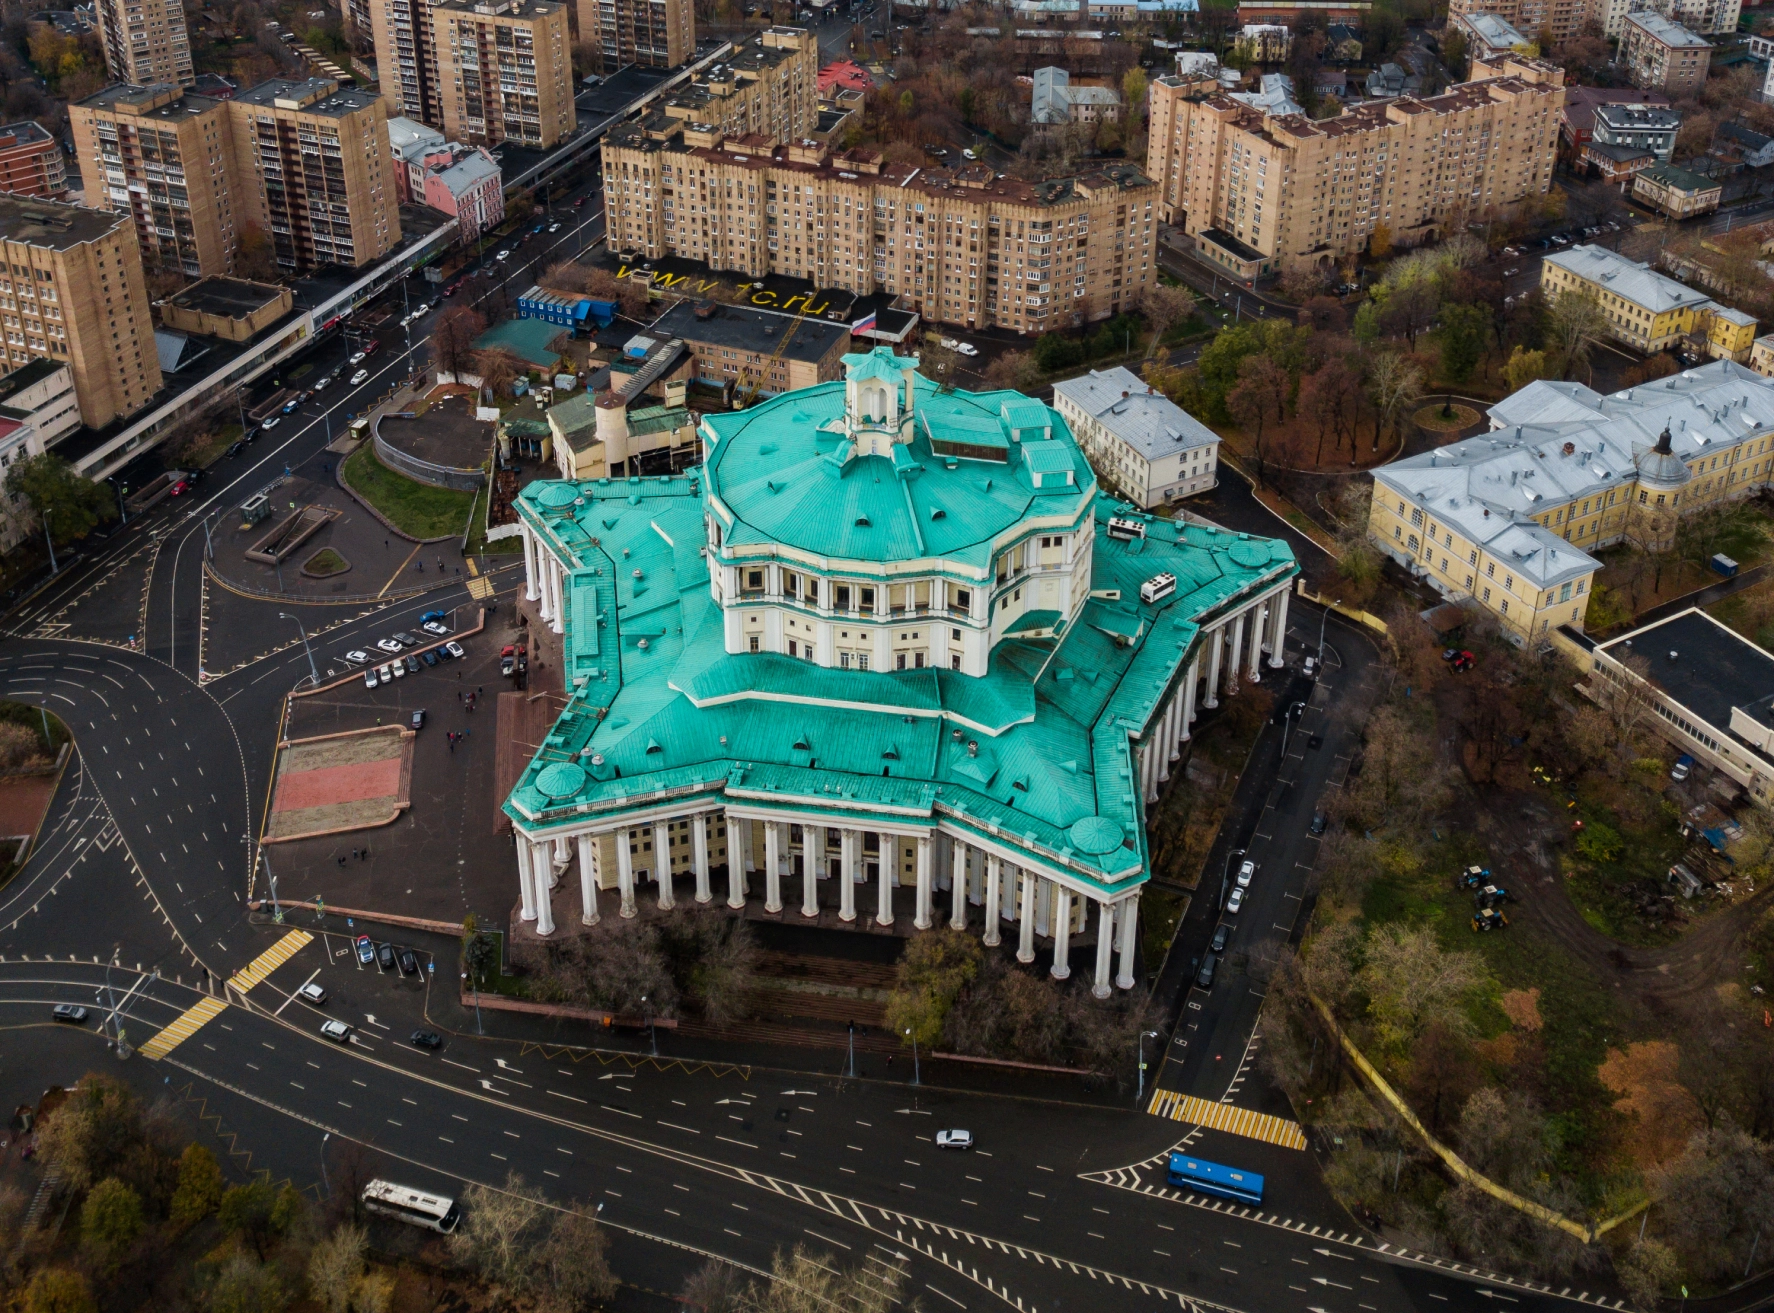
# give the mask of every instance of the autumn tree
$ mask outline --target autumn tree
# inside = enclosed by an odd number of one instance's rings
[[[1259,483],[1264,480],[1266,462],[1263,440],[1265,428],[1269,423],[1278,423],[1284,418],[1288,387],[1287,373],[1267,354],[1246,356],[1238,365],[1238,382],[1226,395],[1226,407],[1239,424],[1252,432],[1254,444],[1253,470]]]
[[[1676,1251],[1686,1274],[1706,1280],[1739,1279],[1752,1253],[1774,1225],[1774,1165],[1769,1146],[1732,1124],[1697,1133],[1680,1159],[1649,1174],[1649,1183],[1660,1204],[1658,1215],[1663,1232]]]
[[[1567,290],[1551,303],[1547,324],[1548,342],[1553,356],[1560,364],[1560,377],[1568,379],[1576,369],[1587,366],[1593,348],[1604,336],[1607,326],[1605,315],[1594,297],[1583,292]]]
[[[591,269],[585,292],[598,300],[615,301],[622,316],[631,319],[640,319],[645,313],[650,299],[647,285],[631,277],[619,279],[607,269]]]
[[[477,310],[469,306],[454,306],[440,313],[433,323],[430,336],[431,351],[440,371],[458,376],[469,369],[476,348],[475,343],[486,328],[486,318]]]
[[[1186,320],[1194,313],[1196,305],[1194,294],[1183,285],[1158,283],[1147,289],[1140,299],[1139,309],[1152,331],[1148,354],[1157,352],[1160,340],[1176,325]]]
[[[1297,404],[1297,413],[1311,421],[1316,427],[1317,444],[1313,464],[1322,465],[1326,436],[1335,436],[1334,450],[1340,449],[1347,440],[1352,464],[1355,456],[1355,428],[1361,396],[1361,379],[1355,366],[1343,357],[1336,357],[1303,378]]]
[[[946,926],[922,932],[908,942],[898,967],[895,986],[889,996],[884,1022],[908,1048],[913,1037],[927,1050],[941,1039],[946,1018],[962,990],[978,973],[981,954],[977,939]]]
[[[528,364],[508,347],[494,347],[475,351],[471,356],[470,371],[481,378],[483,389],[491,396],[507,393],[518,378],[527,374]]]
[[[539,285],[546,289],[569,294],[589,294],[594,272],[591,267],[569,260],[555,263],[547,268],[538,279]]]
[[[1367,824],[1396,823],[1434,809],[1444,799],[1445,783],[1435,762],[1433,742],[1396,706],[1382,706],[1371,716],[1366,729],[1359,772],[1352,776],[1338,807]]]
[[[1369,999],[1367,1017],[1381,1048],[1405,1053],[1431,1026],[1439,1026],[1453,1034],[1469,1034],[1472,1025],[1465,1007],[1488,982],[1489,974],[1476,953],[1443,949],[1433,929],[1393,923],[1376,927],[1368,933],[1359,979]]]
[[[1534,381],[1552,376],[1545,351],[1531,350],[1517,343],[1502,369],[1502,375],[1511,392],[1517,391]]]
[[[1373,407],[1375,422],[1373,449],[1377,453],[1383,433],[1389,429],[1396,431],[1402,418],[1423,394],[1423,372],[1420,366],[1403,354],[1393,351],[1382,351],[1373,357],[1368,370],[1368,391]]]
[[[1026,391],[1038,385],[1040,372],[1029,351],[1004,351],[993,359],[984,372],[984,380],[990,388]]]

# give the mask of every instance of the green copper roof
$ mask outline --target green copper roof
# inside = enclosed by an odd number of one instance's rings
[[[848,378],[855,380],[870,379],[880,379],[896,384],[901,382],[903,370],[918,368],[919,360],[917,356],[904,357],[895,355],[891,347],[877,346],[869,351],[858,353],[848,353],[842,356]]]

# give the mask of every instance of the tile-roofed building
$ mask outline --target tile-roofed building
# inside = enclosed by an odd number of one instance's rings
[[[1580,630],[1596,551],[1625,539],[1647,545],[1669,541],[1678,516],[1764,490],[1774,476],[1774,381],[1731,361],[1721,360],[1605,396],[1577,383],[1537,381],[1489,409],[1491,432],[1377,469],[1369,523],[1369,539],[1449,597],[1476,600],[1520,637],[1539,636],[1562,624]]]
[[[1145,819],[1198,712],[1282,664],[1288,597],[1298,568],[1286,544],[1148,516],[1102,495],[1062,416],[1018,393],[943,390],[916,373],[917,361],[880,348],[846,357],[846,378],[701,420],[704,464],[675,477],[528,484],[514,503],[524,537],[527,613],[560,640],[566,704],[504,805],[516,835],[521,935],[552,935],[558,911],[585,921],[671,909],[680,896],[743,915],[749,903],[790,924],[909,933],[944,920],[1030,962],[1049,945],[1055,977],[1088,970],[1098,998],[1138,980],[1138,900],[1151,868]],[[1094,939],[1087,961],[1074,965],[1073,946]],[[578,880],[550,891],[576,860]]]
[[[1117,366],[1054,384],[1054,406],[1067,421],[1102,484],[1136,504],[1151,509],[1216,487],[1219,436],[1125,367]]]

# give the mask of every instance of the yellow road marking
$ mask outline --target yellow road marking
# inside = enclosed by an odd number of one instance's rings
[[[478,576],[479,572],[474,558],[471,556],[466,558],[466,563],[471,577]]]
[[[229,980],[230,987],[243,993],[262,981],[291,956],[312,941],[312,935],[303,930],[292,930]]]
[[[417,543],[413,550],[390,577],[376,597],[380,598],[386,594],[400,576],[407,566],[418,554],[420,550],[424,547],[424,543]]]
[[[205,997],[141,1046],[138,1051],[147,1058],[159,1060],[226,1008],[227,1004],[217,997]]]
[[[466,590],[473,599],[484,600],[493,595],[495,589],[492,579],[484,577],[477,577],[468,581],[465,586]]]
[[[1235,1135],[1303,1151],[1308,1145],[1300,1125],[1294,1121],[1161,1089],[1156,1091],[1148,1107],[1150,1115],[1201,1125]]]

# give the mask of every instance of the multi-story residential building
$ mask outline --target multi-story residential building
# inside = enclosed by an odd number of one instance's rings
[[[70,125],[86,186],[86,204],[130,216],[146,265],[197,279],[232,271],[244,200],[235,196],[235,162],[227,103],[184,92],[175,84],[162,83],[150,86],[114,85],[70,106]]]
[[[1519,637],[1538,637],[1563,624],[1581,630],[1597,550],[1625,540],[1647,547],[1668,543],[1680,515],[1762,491],[1774,476],[1774,381],[1731,361],[1720,360],[1605,397],[1578,383],[1536,381],[1489,410],[1492,432],[1377,469],[1369,523],[1370,540],[1450,598],[1473,598]]]
[[[1752,319],[1747,337],[1731,320],[1742,313],[1719,306],[1710,297],[1625,256],[1598,245],[1582,244],[1549,254],[1543,259],[1541,286],[1549,302],[1569,293],[1592,297],[1603,312],[1610,335],[1633,350],[1648,354],[1678,346],[1689,339],[1715,356],[1746,359],[1754,336]],[[1731,326],[1715,330],[1715,320]]]
[[[779,273],[863,295],[884,291],[928,320],[1035,332],[1109,316],[1133,302],[1152,278],[1154,186],[1137,168],[1111,163],[1083,176],[1032,183],[997,176],[986,163],[945,170],[885,164],[877,151],[857,150],[834,155],[818,141],[776,146],[764,137],[726,138],[719,132],[660,114],[613,129],[603,148],[608,240],[617,251],[686,258],[756,278]]]
[[[425,157],[444,148],[447,140],[443,132],[412,119],[396,116],[388,120],[390,156],[399,198],[402,204],[423,199]]]
[[[1692,32],[1707,35],[1735,33],[1741,10],[1741,0],[1589,0],[1590,18],[1602,29],[1605,36],[1617,38],[1622,35],[1625,20],[1630,13],[1653,12],[1680,24]],[[1752,42],[1752,57],[1766,58],[1756,55]]]
[[[1640,104],[1607,104],[1594,107],[1591,140],[1596,144],[1649,152],[1658,163],[1669,163],[1682,120],[1680,113],[1666,107]]]
[[[1285,544],[1138,514],[1142,538],[1111,538],[1106,521],[1124,510],[1103,497],[1062,416],[1018,393],[945,391],[913,372],[917,362],[881,348],[845,357],[846,378],[700,420],[705,459],[698,477],[601,484],[534,481],[516,499],[527,573],[523,607],[539,642],[558,643],[571,681],[560,719],[504,803],[515,832],[520,937],[549,936],[566,916],[584,923],[675,905],[678,894],[743,915],[749,903],[793,924],[907,933],[943,921],[1028,964],[1046,949],[1055,978],[1086,972],[1099,999],[1138,979],[1138,896],[1151,871],[1145,809],[1158,800],[1198,711],[1280,667],[1295,560]]]
[[[1408,97],[1353,108],[1338,117],[1313,122],[1302,115],[1263,113],[1180,77],[1163,76],[1151,85],[1148,167],[1159,189],[1164,220],[1186,230],[1205,258],[1246,280],[1290,266],[1331,265],[1362,250],[1381,227],[1396,244],[1415,245],[1477,222],[1509,215],[1544,195],[1551,184],[1564,91],[1562,68],[1512,54],[1490,63],[1474,58],[1473,79],[1433,98]]]
[[[1533,41],[1546,46],[1563,41],[1581,30],[1588,16],[1586,0],[1450,0],[1449,12],[1450,20],[1479,13],[1490,13]]]
[[[1622,22],[1617,62],[1625,66],[1634,86],[1659,89],[1678,101],[1696,95],[1706,79],[1712,53],[1710,44],[1680,24],[1653,11],[1630,12]]]
[[[34,121],[26,120],[0,127],[0,191],[33,196],[59,197],[68,187],[65,166],[60,145],[53,136]]]
[[[576,128],[567,5],[556,0],[450,0],[432,5],[431,19],[440,107],[439,127],[452,138],[476,145],[508,141],[538,149],[549,148]]]
[[[1668,109],[1669,99],[1659,92],[1628,88],[1601,88],[1582,86],[1567,86],[1560,126],[1561,146],[1573,168],[1580,167],[1584,149],[1593,139],[1595,111],[1602,105],[1640,105]]]
[[[611,73],[630,64],[656,68],[674,68],[688,61],[696,48],[694,0],[576,0],[576,40],[598,46],[602,72]]]
[[[1526,48],[1533,40],[1495,13],[1479,11],[1450,15],[1449,25],[1466,35],[1469,54],[1485,60],[1491,60]]]
[[[1281,63],[1286,61],[1291,47],[1291,36],[1288,26],[1275,23],[1247,23],[1242,26],[1235,41],[1234,51],[1244,59],[1259,63]]]
[[[1659,164],[1641,170],[1633,179],[1632,194],[1638,200],[1679,221],[1716,211],[1722,202],[1722,182],[1671,164]]]
[[[1054,408],[1064,417],[1103,487],[1141,507],[1153,509],[1216,487],[1219,436],[1125,367],[1118,366],[1054,384]]]
[[[431,0],[368,0],[379,85],[390,117],[401,117],[435,125],[441,122],[442,111],[433,33]]]
[[[44,445],[28,422],[8,414],[5,407],[0,406],[0,553],[9,553],[40,525],[40,520],[24,497],[12,494],[6,487],[5,480],[15,461],[21,461],[42,453]]]
[[[117,81],[139,85],[167,82],[183,86],[195,80],[184,10],[178,0],[96,0],[96,20],[108,72]]]
[[[331,79],[313,78],[302,81],[274,79],[243,92],[228,104],[242,204],[272,239],[279,268],[297,273],[325,264],[360,266],[388,252],[400,242],[398,194],[390,160],[385,101],[355,88],[343,90]]]
[[[0,416],[30,427],[38,443],[35,453],[51,447],[81,425],[79,402],[70,366],[66,362],[44,356],[19,367],[0,378]],[[0,468],[0,482],[4,482],[4,471]]]
[[[804,28],[772,27],[744,46],[732,58],[703,72],[684,90],[666,99],[662,108],[666,116],[713,127],[727,137],[761,136],[778,145],[814,136],[818,120],[818,44],[813,34]]]
[[[83,422],[94,429],[141,410],[161,388],[162,378],[154,341],[145,276],[132,222],[110,212],[42,199],[0,195],[0,362],[8,371],[44,358],[69,365]]]
[[[1121,120],[1123,109],[1120,93],[1107,86],[1072,83],[1066,69],[1051,66],[1036,69],[1033,78],[1030,122],[1046,126]]]
[[[460,242],[472,242],[482,233],[502,222],[505,214],[501,167],[485,147],[468,148],[453,143],[448,149],[427,156],[424,161],[423,190],[418,199],[432,208],[455,217],[460,225]]]
[[[1774,136],[1756,131],[1742,123],[1727,120],[1719,125],[1715,131],[1712,153],[1722,158],[1735,161],[1746,168],[1762,168],[1774,163]]]

